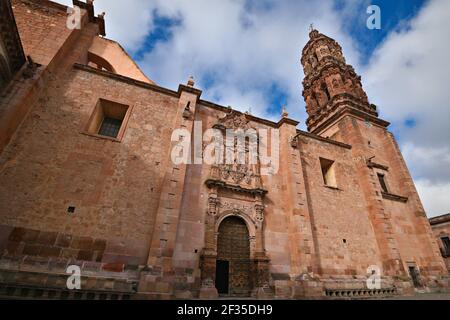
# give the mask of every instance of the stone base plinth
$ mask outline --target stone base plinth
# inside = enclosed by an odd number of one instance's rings
[[[217,289],[215,287],[207,286],[202,286],[200,289],[199,294],[199,298],[202,299],[216,299],[219,297]]]
[[[319,299],[324,297],[324,289],[323,285],[320,281],[312,280],[296,280],[293,284],[293,299]]]
[[[268,286],[259,287],[255,288],[252,292],[252,297],[256,298],[257,299],[273,299],[274,297],[274,293],[272,289],[267,285]]]

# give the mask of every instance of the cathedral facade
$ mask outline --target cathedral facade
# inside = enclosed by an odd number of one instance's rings
[[[173,90],[159,86],[146,76],[118,43],[105,38],[104,15],[95,16],[92,1],[73,1],[80,14],[79,26],[69,23],[76,11],[50,1],[8,0],[0,3],[0,67],[2,73],[0,91],[0,296],[47,298],[110,299],[146,298],[150,299],[205,298],[232,296],[263,298],[341,298],[412,294],[415,290],[442,291],[448,289],[448,272],[410,174],[387,121],[379,117],[377,107],[369,102],[358,74],[345,60],[341,47],[337,42],[313,29],[299,58],[305,75],[302,86],[308,115],[306,132],[296,128],[300,124],[284,111],[277,123],[204,100],[193,79]],[[207,149],[205,141],[190,143],[198,135],[203,136],[211,129],[215,132],[268,132],[266,139],[257,137],[256,161],[207,163],[192,160]],[[188,161],[174,161],[174,152],[183,140],[189,147]],[[70,291],[68,285],[69,270],[80,270],[80,287]],[[250,137],[244,137],[243,155],[248,154]],[[269,150],[268,161],[260,154],[263,143]],[[174,140],[176,130],[184,132]]]

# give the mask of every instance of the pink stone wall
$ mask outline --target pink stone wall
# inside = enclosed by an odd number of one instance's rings
[[[116,42],[105,38],[95,37],[90,48],[89,49],[89,53],[93,54],[100,57],[104,59],[114,68],[115,72],[121,75],[141,81],[148,83],[155,83],[148,79],[138,66],[131,58],[123,48]]]
[[[80,70],[72,70],[63,81],[55,81],[47,87],[48,96],[42,97],[32,110],[14,139],[1,156],[2,169],[1,176],[1,210],[0,223],[33,229],[46,230],[106,240],[111,254],[103,256],[107,261],[141,264],[146,261],[154,216],[161,186],[161,169],[165,164],[161,160],[168,152],[166,141],[170,139],[172,130],[169,119],[178,99]],[[122,142],[116,142],[83,134],[84,129],[99,98],[123,103],[133,108]],[[67,206],[76,206],[75,215],[67,214]]]

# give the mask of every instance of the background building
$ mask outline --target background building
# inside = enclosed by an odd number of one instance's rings
[[[432,229],[433,233],[437,240],[442,256],[446,263],[447,268],[450,273],[450,214],[446,214],[440,216],[434,217],[429,219]]]

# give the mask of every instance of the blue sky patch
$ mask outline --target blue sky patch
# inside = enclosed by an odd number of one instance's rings
[[[159,15],[157,9],[152,12],[154,28],[151,33],[149,33],[144,42],[142,46],[137,51],[132,54],[133,59],[137,61],[141,60],[148,53],[152,51],[158,42],[167,42],[172,38],[173,34],[173,28],[181,25],[183,20],[179,19],[170,18]]]
[[[408,118],[404,120],[404,125],[409,128],[413,128],[417,126],[417,120],[413,117],[408,117]]]
[[[362,59],[361,63],[366,64],[368,63],[372,54],[377,47],[386,37],[391,31],[399,29],[405,30],[409,26],[406,22],[415,17],[423,6],[429,1],[427,0],[374,0],[369,4],[379,6],[381,11],[381,29],[368,29],[366,25],[367,20],[370,15],[366,13],[367,4],[362,1],[357,6],[357,10],[352,10],[355,14],[344,26],[356,43],[359,51],[362,55]],[[346,2],[343,0],[336,0],[336,9],[343,10]]]
[[[408,22],[411,18],[415,17],[428,0],[372,0],[370,4],[379,6],[381,10],[381,30],[369,30],[366,25],[368,17],[367,10],[368,1],[361,1],[356,4],[342,0],[335,0],[334,9],[351,16],[344,23],[344,29],[353,39],[361,56],[360,62],[364,65],[368,63],[374,51],[383,41],[390,32],[408,26]],[[158,43],[166,42],[172,40],[174,28],[181,26],[183,22],[181,18],[166,17],[159,14],[157,10],[152,12],[154,29],[146,38],[141,48],[131,54],[136,61],[141,61],[145,55],[151,52]],[[259,88],[266,98],[268,105],[265,110],[268,115],[276,116],[280,114],[282,106],[288,103],[288,92],[275,82],[268,82],[268,87]],[[249,27],[252,25],[251,14],[260,11],[271,11],[275,2],[267,0],[257,1],[247,0],[245,7],[246,11],[242,14],[241,23]],[[216,85],[218,72],[224,72],[224,70],[205,70],[196,81],[202,85],[202,89],[206,91]],[[413,117],[404,121],[403,126],[410,127],[417,125]],[[305,105],[299,93],[299,108]],[[212,98],[224,98],[212,95]],[[394,126],[401,127],[401,123]],[[350,11],[348,5],[352,6]],[[245,91],[245,87],[240,88]]]

